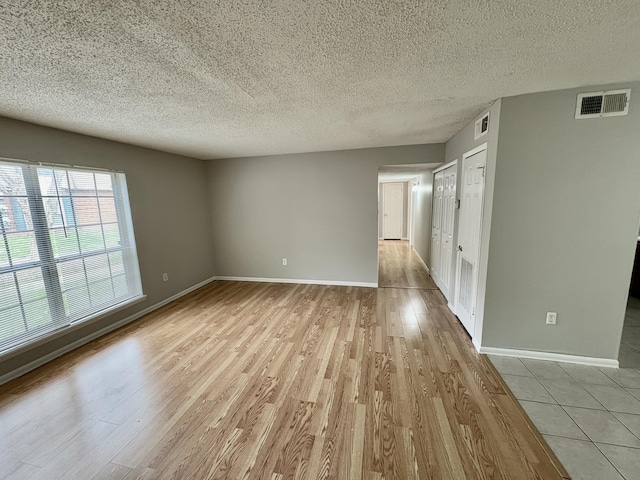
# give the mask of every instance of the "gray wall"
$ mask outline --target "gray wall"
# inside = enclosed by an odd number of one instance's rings
[[[432,172],[430,171],[420,175],[419,180],[418,198],[414,206],[415,210],[414,220],[415,219],[414,247],[427,266],[430,265],[431,231],[432,197],[432,192],[433,188],[432,181]]]
[[[629,116],[578,120],[573,119],[577,93],[628,87],[629,85],[584,88],[504,98],[502,104],[490,243],[483,341],[483,346],[536,350],[613,359],[617,358],[636,241],[640,204],[640,84],[633,86]],[[558,311],[558,325],[545,325],[545,311]]]
[[[212,234],[208,200],[208,187],[206,175],[206,162],[202,161],[44,127],[0,117],[0,157],[122,170],[126,174],[139,259],[143,289],[147,300],[27,352],[0,362],[0,376],[24,364],[148,307],[213,276]],[[169,282],[162,282],[162,272],[168,272]]]
[[[261,157],[209,161],[210,203],[215,234],[213,242],[216,274],[222,276],[299,279],[367,283],[377,283],[378,195],[378,166],[383,165],[441,162],[444,156],[444,144],[434,144]],[[288,266],[282,266],[282,257],[288,258]]]
[[[462,155],[486,142],[487,144],[487,153],[485,179],[485,193],[482,230],[481,235],[481,247],[479,265],[478,292],[478,300],[476,318],[476,327],[477,334],[472,335],[476,346],[480,345],[482,338],[483,315],[490,231],[492,214],[494,181],[495,176],[498,139],[501,128],[501,100],[498,100],[465,126],[462,130],[446,143],[446,162],[458,161],[456,195],[459,200],[461,193],[462,171]],[[490,114],[489,125],[489,131],[477,140],[474,139],[475,121],[486,113],[488,110]],[[452,260],[452,270],[454,277],[448,297],[449,303],[453,304],[455,300],[455,277],[457,257],[454,253]],[[457,232],[459,210],[455,210],[454,249],[457,245]]]

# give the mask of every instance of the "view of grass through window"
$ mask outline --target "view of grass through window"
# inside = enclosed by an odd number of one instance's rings
[[[23,343],[86,318],[111,306],[141,295],[140,280],[124,175],[110,172],[36,166],[16,163],[0,163],[0,351]]]

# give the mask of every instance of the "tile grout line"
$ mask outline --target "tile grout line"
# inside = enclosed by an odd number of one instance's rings
[[[640,440],[640,436],[636,435],[630,428],[615,415],[615,413],[633,415],[640,417],[640,414],[636,414],[627,412],[618,412],[609,408],[593,395],[585,386],[586,385],[609,387],[620,389],[635,398],[640,399],[628,389],[635,387],[626,387],[618,380],[609,375],[601,368],[597,367],[594,368],[613,383],[613,385],[601,384],[593,384],[585,382],[581,382],[568,371],[558,362],[549,362],[558,366],[569,378],[571,383],[572,381],[588,394],[602,409],[590,407],[574,406],[561,404],[542,381],[546,380],[563,382],[563,379],[546,378],[539,376],[519,357],[515,357],[519,362],[531,376],[519,374],[498,372],[501,376],[508,375],[523,378],[533,378],[556,403],[569,418],[579,431],[583,433],[586,438],[586,440],[555,434],[544,434],[544,435],[582,442],[590,443],[594,446],[621,477],[626,480],[627,478],[614,464],[612,461],[598,445],[599,444],[620,448],[629,448],[640,451],[640,447],[636,447],[606,442],[600,442],[596,443],[576,421],[572,417],[567,410],[567,408],[575,408],[600,412],[607,412],[632,435],[633,438]],[[537,400],[525,400],[529,402],[545,405],[553,405],[555,404]],[[521,405],[524,400],[516,398]]]
[[[595,447],[607,460],[620,475],[620,476],[626,480],[627,478],[616,466],[609,458],[600,448],[595,442],[592,442]]]

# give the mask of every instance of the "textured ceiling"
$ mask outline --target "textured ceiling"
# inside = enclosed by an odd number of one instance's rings
[[[640,2],[636,0],[432,0],[428,1],[348,0],[111,1],[83,0],[2,0],[0,11],[0,115],[201,158],[216,158],[439,142],[446,141],[495,98],[521,93],[640,79]]]

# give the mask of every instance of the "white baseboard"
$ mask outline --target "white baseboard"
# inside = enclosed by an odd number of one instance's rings
[[[529,359],[544,360],[593,366],[600,367],[615,368],[619,368],[619,364],[618,360],[595,357],[588,357],[573,355],[547,352],[524,350],[497,348],[480,346],[479,352],[483,354],[525,358]]]
[[[216,276],[214,280],[232,281],[255,282],[278,283],[301,284],[329,285],[340,286],[351,286],[362,287],[377,288],[379,284],[375,283],[340,281],[318,280],[296,279],[274,278],[248,277],[222,276]]]
[[[0,385],[23,375],[79,347],[116,329],[128,324],[149,313],[215,280],[215,277],[211,277],[197,284],[167,298],[132,315],[105,327],[76,341],[62,347],[31,362],[0,376]]]
[[[412,248],[415,253],[422,264],[428,273],[430,274],[430,272],[429,268],[424,261],[420,255],[414,247],[412,245]]]

